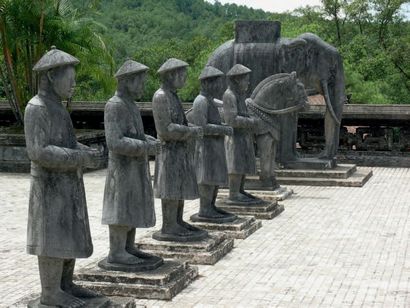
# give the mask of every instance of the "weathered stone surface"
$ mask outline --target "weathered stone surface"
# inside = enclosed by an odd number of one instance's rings
[[[198,266],[201,276],[170,301],[140,299],[135,302],[151,307],[197,307],[201,305],[211,307],[243,307],[247,306],[274,307],[376,307],[407,307],[410,299],[408,284],[410,247],[408,241],[410,215],[409,206],[410,192],[409,188],[410,168],[373,168],[374,175],[362,189],[343,187],[316,187],[308,186],[292,187],[297,193],[286,201],[286,211],[273,220],[263,221],[263,227],[245,240],[235,240],[235,249],[214,266]],[[8,307],[28,294],[39,294],[39,279],[36,259],[24,253],[27,212],[27,197],[29,189],[29,174],[0,174],[0,206],[2,210],[0,221],[3,227],[0,237],[2,264],[0,268],[0,307]],[[77,269],[106,256],[107,248],[107,228],[101,224],[101,203],[106,170],[89,173],[84,176],[94,248],[94,252],[90,259],[79,259],[76,265]],[[199,200],[187,202],[185,212],[186,218],[198,211]],[[137,238],[146,234],[146,229],[137,229]],[[156,211],[160,213],[161,203],[156,199]]]
[[[201,73],[200,78],[201,92],[195,99],[191,110],[186,113],[188,122],[196,126],[202,127],[204,131],[204,135],[202,139],[196,141],[195,150],[195,160],[196,172],[200,202],[199,210],[193,221],[204,221],[216,223],[228,222],[236,219],[235,215],[216,209],[215,202],[219,186],[228,184],[228,176],[225,145],[225,136],[231,136],[233,133],[233,128],[222,124],[222,118],[213,94],[219,89],[223,73],[215,68],[208,66]]]
[[[92,255],[93,249],[90,230],[83,177],[83,168],[97,168],[96,161],[103,156],[101,151],[89,147],[78,142],[69,114],[61,101],[72,97],[75,85],[75,71],[74,64],[79,63],[75,57],[54,48],[45,54],[34,67],[35,71],[41,72],[38,77],[38,94],[29,101],[25,109],[24,120],[24,130],[28,157],[31,161],[31,178],[27,230],[27,243],[26,250],[28,254],[37,256],[39,269],[43,304],[51,306],[78,307],[83,304],[82,298],[95,298],[99,296],[93,292],[75,286],[72,281],[76,258],[86,258]],[[34,302],[33,307],[42,307]]]
[[[155,197],[161,198],[163,223],[160,231],[153,235],[157,240],[189,241],[207,237],[207,233],[191,226],[183,220],[184,200],[192,200],[197,199],[199,194],[192,149],[195,139],[203,139],[203,127],[189,127],[182,105],[176,91],[184,86],[187,74],[187,62],[172,58],[164,63],[158,71],[162,82],[160,88],[155,93],[152,101],[153,115],[158,137],[161,143],[160,148],[155,160],[156,165],[154,179],[154,189]]]
[[[267,185],[258,178],[254,176],[249,176],[251,177],[247,177],[245,184],[245,188],[250,190],[250,193],[254,195],[260,199],[259,193],[251,190],[261,191],[265,191],[264,195],[262,199],[278,201],[282,201],[290,197],[294,192],[293,190],[285,187],[280,187],[275,189],[271,186]]]
[[[390,151],[367,151],[345,150],[339,150],[337,157],[337,161],[349,164],[355,164],[359,166],[376,167],[383,167],[406,168],[410,168],[410,157],[408,152]]]
[[[208,237],[200,241],[186,242],[162,241],[158,241],[152,238],[152,233],[147,234],[147,235],[139,240],[136,244],[137,247],[145,252],[151,253],[164,258],[183,260],[193,264],[203,264],[212,265],[217,262],[232,250],[234,243],[233,239],[227,237],[224,233],[218,232],[210,232]]]
[[[153,256],[151,258],[143,259],[143,263],[133,264],[126,264],[114,263],[108,262],[107,258],[105,258],[98,263],[98,266],[106,270],[114,271],[135,272],[148,271],[153,270],[159,267],[163,264],[163,259],[159,257]]]
[[[357,168],[356,172],[348,178],[329,178],[325,176],[326,174],[324,170],[320,170],[316,171],[316,174],[312,177],[278,177],[278,182],[285,185],[293,185],[316,186],[331,186],[354,187],[363,187],[373,175],[373,171],[365,168]]]
[[[30,161],[27,154],[25,139],[24,134],[6,134],[2,133],[0,136],[0,172],[21,173],[30,173]],[[104,131],[98,130],[76,130],[76,136],[78,141],[83,144],[93,148],[100,148],[104,153],[98,161],[96,161],[96,169],[101,169],[107,167],[107,152]]]
[[[286,169],[302,169],[307,170],[305,169],[323,170],[336,168],[337,164],[335,159],[326,159],[306,158],[300,158],[294,161],[287,161],[283,163],[283,167]]]
[[[217,202],[217,207],[235,214],[240,215],[253,216],[258,219],[265,219],[270,220],[277,216],[284,211],[284,206],[277,203],[276,201],[270,202],[265,201],[261,203],[247,206],[247,205],[237,203],[235,204],[231,202],[227,199],[223,199]]]
[[[287,163],[299,160],[296,149],[297,137],[298,113],[307,106],[307,95],[304,86],[298,79],[295,72],[288,74],[284,73],[271,75],[260,82],[253,91],[252,95],[248,102],[248,107],[252,115],[261,120],[261,124],[256,134],[256,139],[260,161],[260,165],[261,169],[260,174],[261,179],[265,179],[274,176],[274,162],[283,165]]]
[[[281,26],[280,22],[274,21],[259,21],[254,20],[250,21],[236,21],[235,30],[235,43],[274,43],[280,38]]]
[[[209,231],[219,231],[224,233],[228,238],[237,239],[245,239],[256,231],[262,227],[262,222],[256,219],[252,216],[242,216],[237,218],[232,222],[221,223],[199,222],[192,222],[192,224],[202,229]]]
[[[346,164],[338,164],[336,168],[332,169],[323,170],[301,169],[296,170],[294,169],[280,169],[276,171],[278,177],[287,177],[304,178],[308,177],[313,178],[319,178],[346,179],[353,175],[357,170],[356,165]]]
[[[87,303],[83,308],[141,308],[146,306],[138,305],[136,304],[134,299],[127,297],[98,297],[100,298],[86,299],[81,299]],[[13,308],[25,307],[32,308],[55,308],[55,306],[42,305],[38,294],[34,294],[29,296],[22,300],[8,307]]]
[[[209,59],[207,64],[215,67],[225,73],[236,64],[243,64],[252,70],[251,82],[249,94],[263,79],[275,74],[296,72],[306,89],[313,89],[326,96],[325,131],[325,150],[321,157],[333,158],[336,154],[339,142],[339,132],[343,106],[346,100],[343,62],[340,54],[337,49],[325,42],[316,35],[309,33],[303,34],[294,39],[280,38],[279,24],[273,22],[269,23],[265,22],[236,22],[236,35],[235,40],[227,41],[215,50]],[[272,28],[268,32],[265,28]]]
[[[155,299],[170,300],[195,279],[198,275],[198,270],[196,266],[191,266],[184,262],[176,261],[165,261],[163,265],[155,270],[136,273],[118,272],[104,270],[98,267],[97,263],[93,263],[85,267],[76,274],[76,283],[98,292],[107,296],[127,296],[137,298]]]
[[[108,257],[100,262],[99,266],[107,270],[133,271],[152,270],[162,265],[162,259],[157,257],[143,254],[134,247],[136,228],[147,228],[155,226],[156,221],[153,192],[149,167],[149,155],[155,154],[157,147],[157,141],[154,137],[144,134],[144,126],[140,111],[135,102],[143,93],[146,76],[147,66],[132,60],[127,60],[120,68],[115,75],[117,79],[117,89],[114,96],[105,104],[104,121],[107,144],[109,151],[109,161],[103,199],[102,224],[109,225],[109,250]]]
[[[263,183],[259,179],[259,178],[255,176],[251,176],[246,179],[245,186],[249,191],[253,195],[258,198],[269,201],[282,201],[287,199],[291,197],[294,193],[293,189],[288,188],[284,187],[280,187],[279,189],[274,190],[269,186],[263,186]],[[228,191],[224,189],[220,191],[217,198],[222,199],[228,196]]]

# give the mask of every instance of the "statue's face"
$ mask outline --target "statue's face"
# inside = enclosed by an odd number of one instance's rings
[[[132,97],[136,98],[140,98],[142,95],[144,91],[145,82],[146,78],[146,72],[144,72],[128,77],[125,82],[126,82],[126,86],[128,91]]]
[[[250,83],[250,74],[245,74],[247,75],[242,75],[238,80],[238,85],[241,91],[246,92],[248,90]]]
[[[221,77],[216,77],[214,78],[210,78],[205,80],[201,82],[201,86],[208,94],[213,95],[222,91],[223,84],[222,79]]]
[[[181,68],[174,71],[173,75],[173,79],[172,81],[173,85],[176,89],[180,89],[184,87],[187,77],[187,70],[184,66],[184,68]]]
[[[64,66],[66,67],[56,68],[49,72],[49,78],[51,82],[53,88],[55,92],[60,98],[65,99],[72,98],[76,84],[75,79],[75,71],[74,66]]]

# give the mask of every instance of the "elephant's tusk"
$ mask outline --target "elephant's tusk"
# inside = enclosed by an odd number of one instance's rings
[[[341,123],[341,122],[337,117],[335,113],[332,105],[330,100],[328,86],[326,80],[321,80],[321,84],[325,101],[327,108],[327,109],[330,113],[332,117],[336,122],[339,126]]]

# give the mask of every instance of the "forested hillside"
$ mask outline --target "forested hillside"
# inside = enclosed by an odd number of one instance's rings
[[[78,67],[76,100],[105,100],[111,96],[116,86],[113,74],[126,58],[133,58],[151,67],[144,100],[150,100],[159,83],[155,72],[168,57],[177,57],[190,63],[187,85],[181,92],[182,99],[189,101],[194,99],[199,89],[197,78],[211,52],[223,42],[233,38],[234,21],[239,19],[246,20],[264,19],[282,21],[282,37],[294,37],[305,32],[313,32],[338,48],[344,57],[348,94],[352,103],[410,103],[410,22],[403,17],[403,5],[410,2],[403,0],[321,0],[322,5],[318,7],[307,7],[283,14],[275,14],[232,4],[209,3],[203,0],[44,0],[40,1],[22,0],[0,0],[0,41],[2,45],[0,72],[1,86],[0,95],[10,101],[17,118],[20,109],[20,117],[26,101],[36,93],[36,79],[30,68],[52,44],[76,56],[82,61]]]
[[[210,53],[221,43],[233,37],[233,23],[235,19],[258,20],[269,19],[271,15],[261,10],[255,10],[243,6],[231,5],[211,4],[202,0],[160,0],[156,1],[148,0],[101,0],[98,6],[98,12],[95,16],[96,20],[105,26],[103,34],[118,66],[126,59],[130,57],[146,64],[151,68],[150,75],[146,88],[144,100],[150,100],[153,94],[160,84],[154,73],[168,57],[175,57],[185,60],[191,65],[187,85],[181,92],[182,98],[186,100],[193,100],[198,90],[199,84],[197,79]],[[75,5],[82,10],[88,10],[83,1],[75,0]]]
[[[340,49],[344,57],[348,91],[352,103],[410,103],[410,23],[402,20],[400,6],[408,1],[358,0],[349,1],[323,0],[321,7],[307,7],[285,14],[273,14],[233,4],[222,5],[218,2],[211,4],[202,0],[102,0],[99,4],[96,20],[105,26],[104,36],[112,50],[113,56],[118,66],[126,57],[133,57],[151,67],[151,74],[144,99],[148,100],[158,85],[154,72],[167,57],[179,57],[191,64],[190,75],[187,86],[182,92],[183,99],[192,100],[199,89],[196,78],[211,52],[221,43],[233,37],[233,21],[237,19],[261,19],[278,20],[282,22],[282,37],[294,37],[305,32],[313,32]],[[84,1],[77,1],[77,4],[84,4]]]

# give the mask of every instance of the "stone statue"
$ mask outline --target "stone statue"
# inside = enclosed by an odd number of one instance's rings
[[[333,160],[337,152],[339,141],[339,133],[343,107],[346,100],[343,62],[340,54],[337,49],[328,44],[314,34],[306,33],[294,39],[281,38],[281,26],[280,22],[262,21],[237,21],[235,39],[226,42],[216,49],[209,59],[207,64],[216,68],[225,73],[235,64],[241,64],[251,69],[252,73],[248,95],[250,94],[261,81],[275,74],[296,72],[299,79],[304,85],[308,92],[317,92],[323,95],[326,103],[325,126],[325,148],[320,158],[328,160]],[[224,92],[220,92],[216,97],[221,97]]]
[[[83,167],[94,168],[96,159],[101,158],[101,153],[77,142],[72,123],[69,114],[62,104],[62,100],[72,97],[75,84],[75,72],[74,65],[79,63],[78,59],[64,52],[57,49],[53,46],[51,50],[45,54],[32,69],[39,74],[39,87],[38,94],[29,101],[25,111],[25,135],[28,155],[31,161],[31,183],[29,203],[27,250],[29,254],[37,255],[38,259],[41,285],[41,295],[39,302],[31,306],[36,307],[43,305],[50,307],[83,307],[85,303],[82,298],[98,297],[96,293],[73,284],[73,273],[76,258],[87,258],[92,254],[93,250],[90,232],[82,172]]]
[[[203,139],[198,139],[196,143],[195,158],[196,173],[200,198],[200,212],[190,217],[192,221],[211,222],[221,223],[234,221],[237,217],[234,215],[216,207],[215,203],[218,192],[219,185],[227,185],[228,181],[228,175],[224,144],[225,135],[232,136],[233,132],[233,128],[222,124],[221,117],[217,105],[214,101],[214,93],[217,92],[221,84],[220,79],[224,74],[216,68],[208,66],[202,72],[199,78],[201,83],[201,92],[194,101],[192,110],[187,114],[189,122],[204,129],[204,135]]]
[[[274,162],[278,162],[282,166],[286,166],[286,163],[295,161],[299,158],[296,151],[297,135],[298,113],[307,105],[307,96],[303,85],[297,78],[295,72],[289,74],[285,73],[273,75],[265,79],[256,87],[251,96],[247,101],[247,105],[250,112],[254,116],[262,120],[256,138],[261,170],[260,175],[260,180],[268,182],[274,186],[279,187],[275,179]]]
[[[137,270],[152,269],[152,264],[161,265],[163,261],[158,262],[158,258],[142,252],[135,247],[135,234],[136,228],[146,228],[155,226],[154,200],[149,169],[148,154],[154,155],[156,151],[156,138],[144,134],[144,129],[140,111],[134,100],[142,95],[146,76],[147,66],[131,60],[127,60],[115,75],[118,81],[117,92],[106,104],[104,118],[107,146],[109,150],[109,160],[104,195],[102,223],[109,225],[109,233],[110,249],[107,259],[98,264],[105,269],[132,269]]]
[[[201,240],[207,238],[207,232],[191,225],[183,220],[184,200],[198,199],[198,189],[191,143],[197,139],[203,137],[203,127],[189,127],[177,91],[185,85],[188,63],[171,57],[158,70],[162,83],[160,89],[154,94],[152,103],[153,115],[158,136],[161,143],[161,149],[156,159],[154,186],[155,197],[162,199],[162,206],[163,222],[161,230],[153,234],[154,239],[180,242]]]
[[[226,123],[233,128],[233,136],[226,136],[225,144],[229,178],[229,202],[250,204],[255,203],[260,203],[261,200],[244,191],[244,184],[246,175],[251,175],[256,174],[256,161],[253,140],[253,135],[258,126],[258,121],[249,116],[245,101],[249,83],[251,70],[240,64],[235,64],[227,74],[228,80],[228,87],[223,96],[223,102],[224,118]]]

